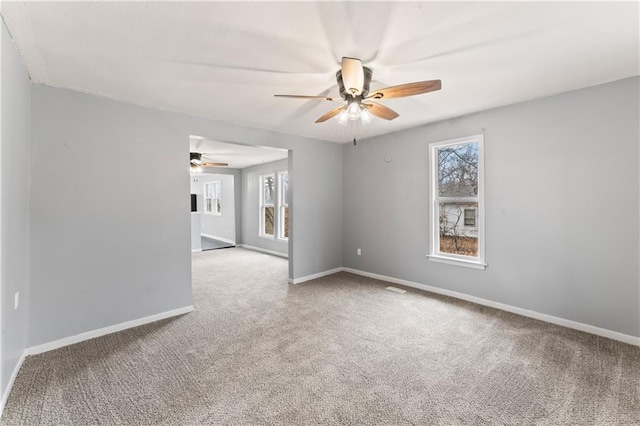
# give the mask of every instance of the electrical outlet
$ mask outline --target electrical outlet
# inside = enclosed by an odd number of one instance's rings
[[[362,255],[362,252],[360,248],[357,248],[357,255],[360,256]]]
[[[19,292],[16,292],[14,296],[14,310],[17,310],[19,303]]]

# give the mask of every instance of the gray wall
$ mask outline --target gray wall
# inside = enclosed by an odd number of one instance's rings
[[[231,174],[207,174],[191,175],[191,193],[196,193],[198,200],[198,210],[200,213],[200,234],[210,236],[221,238],[227,240],[236,241],[235,222],[235,188],[234,176]],[[220,216],[207,214],[204,214],[204,184],[213,181],[220,181],[221,185],[222,201],[222,210]]]
[[[1,218],[0,244],[1,298],[1,321],[2,329],[0,347],[0,358],[2,362],[0,373],[0,397],[4,395],[10,378],[26,346],[27,331],[28,283],[28,196],[29,186],[28,182],[30,147],[30,118],[31,84],[27,73],[5,27],[3,22],[0,26],[0,124]],[[20,293],[18,310],[14,310],[14,295],[16,291]]]
[[[204,177],[208,174],[231,175],[233,176],[234,188],[234,192],[235,234],[237,244],[241,239],[241,212],[242,208],[241,203],[242,203],[241,188],[241,169],[236,169],[224,167],[217,167],[215,168],[207,168],[202,174]]]
[[[288,158],[283,160],[275,161],[241,169],[242,193],[242,244],[278,252],[287,255],[289,251],[289,244],[285,241],[269,238],[259,237],[259,196],[260,192],[259,181],[260,176],[265,174],[272,173],[277,174],[279,172],[288,170]],[[278,221],[278,213],[276,211],[276,221]],[[290,216],[294,213],[291,206],[291,211]]]
[[[199,251],[202,249],[201,236],[201,218],[202,214],[198,212],[191,212],[191,247],[192,251]]]
[[[371,139],[343,147],[343,246],[344,266],[455,291],[635,336],[640,336],[639,251],[639,79],[635,77],[608,84],[487,111]],[[485,133],[486,270],[482,271],[428,261],[428,181],[427,147],[428,143]],[[383,161],[387,152],[394,157],[390,164]],[[362,248],[362,256],[356,256],[356,248]]]
[[[297,208],[293,233],[300,238],[294,247],[291,272],[293,279],[341,266],[341,181],[342,147],[335,144],[160,111],[62,89],[33,85],[32,108],[32,137],[33,143],[31,209],[31,263],[29,345],[34,345],[192,304],[190,234],[189,175],[185,165],[189,149],[189,135],[193,134],[221,141],[290,149],[296,153],[291,175],[296,181],[296,200],[302,208]],[[90,164],[92,178],[85,178]],[[139,173],[142,163],[146,173]],[[322,206],[324,214],[316,214]]]

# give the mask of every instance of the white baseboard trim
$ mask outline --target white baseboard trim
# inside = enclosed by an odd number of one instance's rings
[[[2,395],[2,399],[0,401],[0,419],[1,419],[5,406],[11,391],[13,385],[20,369],[27,355],[26,349],[22,354],[20,358],[13,371],[5,391]]]
[[[200,248],[195,248],[197,249],[192,249],[191,252],[193,253],[197,252],[201,252],[203,250]]]
[[[329,270],[306,276],[298,278],[293,279],[289,279],[289,283],[294,284],[298,284],[315,279],[341,272],[345,269],[341,267]]]
[[[26,355],[34,355],[60,348],[94,338],[135,327],[168,318],[184,314],[193,311],[193,306],[191,305],[182,308],[171,310],[137,319],[98,329],[82,333],[72,336],[49,342],[29,347],[26,350]]]
[[[213,239],[228,243],[234,245],[236,245],[236,242],[232,240],[225,238],[208,234],[206,234],[202,233],[201,236],[206,238]]]
[[[485,299],[458,292],[431,286],[410,281],[344,267],[343,266],[342,271],[388,282],[402,285],[447,296],[502,310],[535,319],[569,328],[627,343],[636,346],[640,346],[640,337],[637,337],[590,325],[554,316]]]
[[[286,254],[279,252],[249,245],[243,244],[239,244],[236,246],[241,247],[247,249],[277,256],[287,258],[288,260],[288,254]]]

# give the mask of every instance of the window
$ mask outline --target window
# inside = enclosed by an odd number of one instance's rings
[[[463,210],[464,214],[464,226],[475,227],[476,227],[476,209],[474,208],[467,208]]]
[[[483,172],[483,134],[471,137],[433,143],[429,147],[431,174],[431,234],[429,259],[439,261],[484,269],[486,265],[484,261]]]
[[[281,239],[288,239],[289,235],[289,182],[288,172],[279,172],[279,226],[278,237]]]
[[[215,215],[222,216],[221,207],[221,181],[212,181],[204,184],[204,213]]]
[[[273,238],[275,235],[274,231],[275,229],[275,174],[266,175],[260,176],[260,236],[269,237]]]

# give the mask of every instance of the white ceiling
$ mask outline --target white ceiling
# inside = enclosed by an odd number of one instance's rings
[[[211,140],[197,136],[190,136],[190,152],[202,153],[204,161],[228,163],[228,168],[241,169],[255,165],[288,158],[288,151],[283,149],[253,146],[220,142]],[[185,165],[187,160],[185,157]]]
[[[139,104],[259,128],[339,142],[391,132],[473,112],[639,75],[638,2],[499,3],[427,2],[360,3],[348,2],[115,2],[49,2],[27,3],[2,2],[2,14],[34,82],[66,88]],[[342,56],[358,57],[373,70],[372,89],[421,80],[442,79],[442,90],[409,98],[385,100],[384,104],[396,110],[401,116],[390,123],[379,119],[364,127],[342,127],[334,119],[317,125],[313,121],[337,104],[329,102],[274,98],[273,94],[338,95],[334,77]]]

